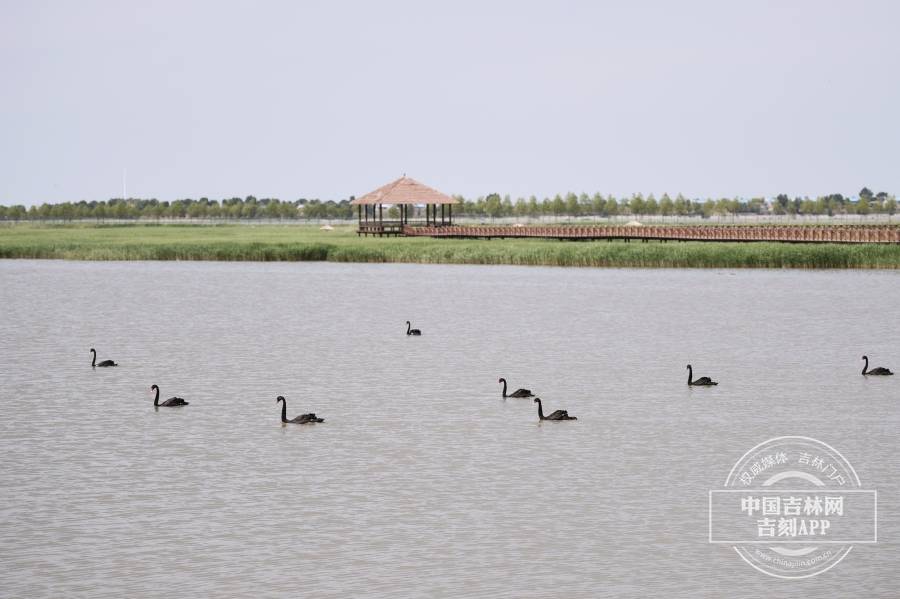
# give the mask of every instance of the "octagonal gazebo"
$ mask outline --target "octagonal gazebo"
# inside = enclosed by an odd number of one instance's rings
[[[403,235],[405,227],[418,225],[431,226],[439,226],[452,225],[452,206],[460,202],[453,198],[404,175],[400,178],[350,202],[358,207],[358,235]],[[399,220],[383,220],[383,205],[391,205],[399,207]],[[425,221],[415,218],[415,205],[425,205]],[[440,216],[437,215],[440,206]]]

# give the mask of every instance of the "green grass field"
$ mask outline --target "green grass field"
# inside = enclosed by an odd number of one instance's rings
[[[868,245],[688,242],[651,243],[594,241],[576,242],[545,240],[469,240],[414,238],[357,238],[354,226],[340,226],[331,231],[321,231],[317,226],[239,225],[202,226],[182,225],[129,225],[113,226],[20,224],[13,226],[0,226],[0,258],[98,260],[306,261],[539,265],[552,266],[615,267],[752,268],[900,268],[900,245]]]

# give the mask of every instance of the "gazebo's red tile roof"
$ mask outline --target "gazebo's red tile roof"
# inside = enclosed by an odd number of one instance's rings
[[[416,204],[459,204],[458,200],[453,198],[404,175],[404,176],[365,195],[351,201],[351,205],[374,205],[383,204],[398,205],[403,204],[407,205]]]

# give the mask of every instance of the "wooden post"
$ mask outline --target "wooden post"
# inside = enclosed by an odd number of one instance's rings
[[[442,226],[445,225],[445,209],[444,204],[441,204],[441,224]]]
[[[449,223],[451,227],[452,225],[452,205],[448,205],[449,219]]]

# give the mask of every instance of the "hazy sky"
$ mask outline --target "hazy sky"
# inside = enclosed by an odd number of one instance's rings
[[[863,185],[900,194],[900,2],[792,1],[764,2],[493,2],[109,1],[51,2],[0,0],[0,204],[118,198],[126,167],[129,196],[165,199],[239,196],[338,199],[367,192],[405,173],[445,192],[475,196],[493,192],[541,196],[566,191],[615,194],[681,192],[690,197],[841,193],[854,195]]]

